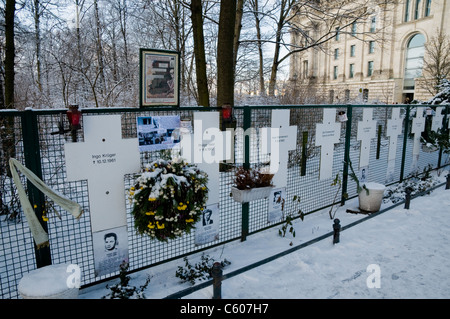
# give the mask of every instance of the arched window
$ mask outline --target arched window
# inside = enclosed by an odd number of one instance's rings
[[[405,69],[404,82],[404,90],[414,90],[415,86],[415,82],[414,79],[422,75],[423,61],[425,50],[425,38],[422,34],[418,33],[411,38],[407,44]]]

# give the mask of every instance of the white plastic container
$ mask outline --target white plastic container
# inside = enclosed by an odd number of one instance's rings
[[[385,189],[386,189],[385,185],[377,183],[366,183],[365,186],[369,191],[369,195],[364,187],[359,194],[359,208],[364,211],[369,212],[376,212],[380,210]]]
[[[267,187],[261,187],[244,190],[239,190],[239,189],[235,187],[231,187],[231,193],[234,200],[241,203],[244,203],[259,199],[266,198],[270,195],[272,189],[273,189],[272,185]]]
[[[36,269],[24,275],[20,281],[18,287],[18,291],[22,298],[27,299],[78,299],[79,289],[69,287],[68,280],[71,273],[67,271],[69,264],[59,264],[55,265],[51,265]]]

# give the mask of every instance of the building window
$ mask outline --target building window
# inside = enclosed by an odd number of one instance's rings
[[[344,94],[345,96],[345,102],[347,102],[347,104],[350,100],[350,90],[348,89],[346,89]]]
[[[334,59],[337,60],[338,60],[339,56],[339,49],[335,49],[334,52]]]
[[[349,73],[349,78],[353,78],[354,76],[354,64],[350,64]]]
[[[303,78],[306,78],[304,79],[308,78],[309,74],[309,69],[308,71],[309,66],[308,64],[308,60],[304,60],[306,61],[303,61]]]
[[[431,12],[431,2],[433,1],[429,0],[426,0],[425,9],[425,17],[426,17],[430,16]]]
[[[408,22],[409,21],[410,13],[410,0],[406,0],[405,7],[404,22]]]
[[[369,95],[369,91],[368,89],[364,89],[363,92],[363,101],[366,102],[368,101]]]
[[[416,0],[414,14],[414,19],[416,20],[420,18],[420,8],[421,0]]]
[[[372,76],[373,74],[373,69],[374,63],[373,61],[369,61],[368,64],[368,70],[367,72],[368,76]]]
[[[357,25],[356,21],[352,23],[351,31],[351,35],[354,36],[356,36],[357,30]]]
[[[375,43],[375,41],[369,41],[369,53],[374,53]]]
[[[350,55],[351,57],[355,57],[355,51],[356,47],[355,45],[351,45],[350,50]]]
[[[340,33],[340,27],[336,27],[335,30],[335,34],[336,32],[335,36],[335,40],[338,41],[339,41]]]
[[[338,66],[334,66],[333,71],[333,78],[335,81],[338,77]]]
[[[334,90],[330,90],[329,93],[329,102],[331,105],[334,101]]]
[[[414,90],[415,86],[415,78],[421,77],[422,73],[423,61],[425,50],[425,38],[422,34],[418,33],[412,37],[409,41],[407,45],[406,58],[406,63],[404,79],[404,90]]]
[[[374,33],[376,30],[376,16],[374,16],[371,18],[370,31],[372,33]]]

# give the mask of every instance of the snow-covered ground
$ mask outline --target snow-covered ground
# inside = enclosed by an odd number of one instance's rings
[[[450,191],[440,187],[430,194],[413,199],[409,210],[404,209],[403,204],[340,232],[340,243],[333,245],[331,236],[275,260],[223,281],[222,286],[222,298],[233,299],[268,299],[333,298],[337,299],[360,298],[450,298]],[[224,269],[224,274],[228,273],[306,242],[332,231],[332,221],[328,215],[328,209],[306,216],[304,221],[295,220],[296,237],[287,234],[284,238],[279,236],[277,227],[249,236],[245,242],[234,242],[203,252],[216,260],[227,259],[232,263]],[[159,299],[192,286],[188,283],[181,283],[175,275],[178,266],[184,266],[184,261],[179,259],[132,274],[129,285],[139,287],[150,274],[152,280],[144,292],[147,299]],[[358,207],[357,199],[352,199],[344,206],[339,208],[336,214],[343,226],[366,217],[366,215],[346,213],[346,208]],[[110,292],[106,287],[106,282],[80,291],[80,298],[85,299],[101,298]],[[191,299],[210,299],[212,295],[212,287],[207,287],[184,297]],[[191,264],[199,262],[202,252],[188,257]],[[391,205],[383,204],[382,209]],[[117,279],[109,283],[118,283]]]

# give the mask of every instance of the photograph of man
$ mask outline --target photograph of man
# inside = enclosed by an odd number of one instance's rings
[[[105,250],[110,252],[115,250],[116,248],[117,239],[117,235],[114,233],[108,233],[104,235]]]
[[[128,247],[126,226],[93,233],[94,254],[95,266],[95,276],[101,276],[117,272],[121,263],[128,258]]]
[[[211,209],[205,209],[203,212],[203,226],[209,225],[213,224],[213,221],[211,217],[213,212],[212,211]]]

